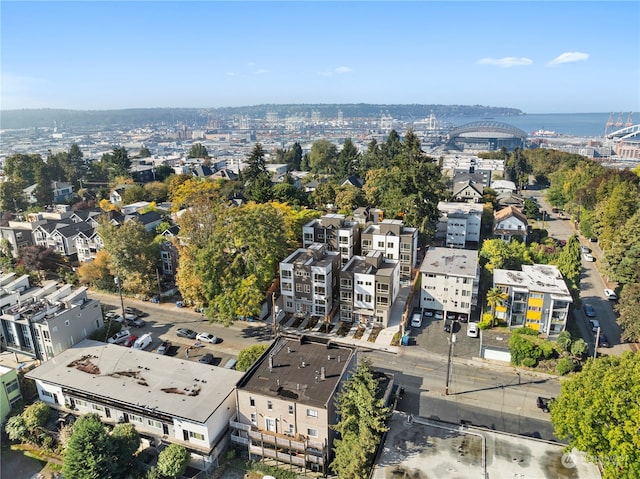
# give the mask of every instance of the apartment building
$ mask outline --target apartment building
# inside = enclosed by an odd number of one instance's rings
[[[352,256],[359,253],[360,249],[360,230],[357,222],[345,219],[345,216],[341,214],[328,214],[313,220],[303,226],[303,247],[307,248],[314,243],[322,243],[327,245],[328,251],[336,251],[340,253],[341,259],[341,265],[346,264]]]
[[[493,272],[493,286],[499,288],[507,295],[506,301],[501,305],[497,306],[495,314],[497,318],[505,320],[511,328],[526,326],[545,334],[552,338],[565,330],[570,305],[573,301],[571,295],[562,275],[556,266],[550,265],[535,264],[531,265],[523,265],[521,271],[497,269]]]
[[[357,367],[357,351],[355,347],[336,344],[325,338],[317,338],[309,336],[293,337],[280,336],[244,376],[237,386],[237,418],[230,423],[232,430],[231,440],[234,445],[248,452],[251,459],[267,458],[307,469],[326,473],[333,456],[333,444],[336,434],[330,427],[337,423],[336,398],[344,383],[353,373]]]
[[[100,302],[87,298],[87,287],[75,288],[71,285],[61,285],[54,281],[48,281],[39,287],[30,287],[28,275],[16,278],[14,273],[0,277],[0,333],[3,347],[10,351],[19,352],[43,361],[49,360],[88,336],[104,325]]]
[[[474,250],[456,249],[437,247],[430,247],[427,252],[420,268],[421,278],[421,288],[420,307],[430,310],[443,312],[444,317],[458,319],[462,321],[468,320],[472,310],[477,304],[480,273],[478,262],[478,252]]]
[[[400,289],[399,261],[386,259],[381,251],[372,251],[366,256],[353,256],[340,272],[340,320],[387,327],[391,309]]]
[[[399,260],[400,264],[400,281],[402,286],[408,285],[411,279],[411,273],[417,262],[418,232],[416,228],[404,226],[401,220],[392,220],[386,219],[379,223],[375,224],[371,224],[365,228],[361,235],[361,255],[365,256],[372,251],[381,251],[386,259]]]
[[[322,317],[326,315],[331,315],[334,307],[334,295],[337,295],[337,281],[339,274],[341,259],[340,253],[336,251],[329,251],[326,243],[313,243],[307,248],[299,248],[280,263],[280,289],[282,297],[283,308],[284,312],[304,314]]]
[[[47,361],[25,375],[35,381],[40,400],[56,409],[70,411],[77,415],[96,413],[107,424],[132,423],[144,441],[152,441],[157,444],[175,443],[186,447],[191,453],[191,466],[200,469],[209,469],[228,446],[229,421],[236,415],[235,386],[242,376],[242,372],[161,355],[91,340],[85,340],[63,352],[53,361]]]
[[[439,219],[436,232],[436,239],[444,240],[444,245],[448,247],[461,248],[467,247],[467,242],[471,246],[477,247],[480,241],[481,227],[481,221],[483,209],[483,205],[474,203],[446,202],[439,202],[437,207],[439,212]]]
[[[4,423],[12,409],[18,406],[18,404],[22,401],[22,397],[16,369],[0,365],[0,425],[4,424]]]

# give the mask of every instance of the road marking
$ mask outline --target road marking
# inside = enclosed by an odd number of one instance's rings
[[[432,368],[426,367],[425,366],[415,365],[415,367],[419,369],[423,369],[429,371],[433,371],[436,369]]]

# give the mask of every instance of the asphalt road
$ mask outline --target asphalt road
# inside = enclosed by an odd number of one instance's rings
[[[603,354],[619,354],[628,349],[628,345],[621,343],[621,330],[616,321],[616,316],[613,310],[614,302],[607,299],[604,295],[604,288],[614,288],[615,285],[608,283],[598,268],[603,269],[603,253],[597,244],[579,235],[581,244],[590,248],[596,261],[592,262],[582,261],[583,266],[580,285],[582,302],[591,304],[596,311],[596,317],[599,321],[602,330],[607,337],[613,348],[599,348],[598,353]],[[537,222],[549,232],[549,236],[559,239],[567,239],[571,236],[579,233],[575,228],[570,219],[564,219],[555,214],[551,213],[552,209],[550,204],[544,199],[545,190],[525,190],[522,195],[526,197],[535,197],[542,209],[549,213],[544,222]],[[590,328],[588,319],[581,308],[575,308],[574,318],[585,340],[590,345],[590,354],[592,354],[595,343],[595,337]]]

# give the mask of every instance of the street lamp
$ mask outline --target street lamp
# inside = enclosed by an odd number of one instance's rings
[[[453,347],[456,341],[456,334],[452,333],[449,339],[449,350],[447,368],[446,375],[446,379],[445,390],[444,394],[447,395],[449,394],[449,381],[451,368],[453,351]],[[453,324],[452,326],[452,332],[453,330]]]
[[[114,279],[114,283],[117,285],[119,293],[122,311],[122,321],[124,322],[126,317],[125,314],[125,309],[123,299],[121,283],[119,277],[120,276],[115,276]]]

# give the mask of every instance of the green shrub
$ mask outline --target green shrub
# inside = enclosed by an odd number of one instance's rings
[[[559,360],[558,361],[556,368],[556,372],[561,375],[563,375],[568,374],[568,373],[573,371],[575,367],[574,362],[570,359],[566,357],[564,357]]]
[[[522,365],[526,367],[534,367],[537,365],[537,361],[535,358],[529,357],[527,357],[522,360]]]
[[[527,327],[521,327],[523,328],[518,328],[513,330],[513,333],[517,334],[533,336],[538,336],[539,332],[531,328]]]
[[[478,324],[479,329],[485,330],[491,328],[493,324],[494,318],[492,314],[490,313],[484,313],[481,320]]]
[[[558,336],[556,341],[558,345],[562,348],[563,351],[569,351],[572,341],[571,334],[567,331],[562,331]]]

